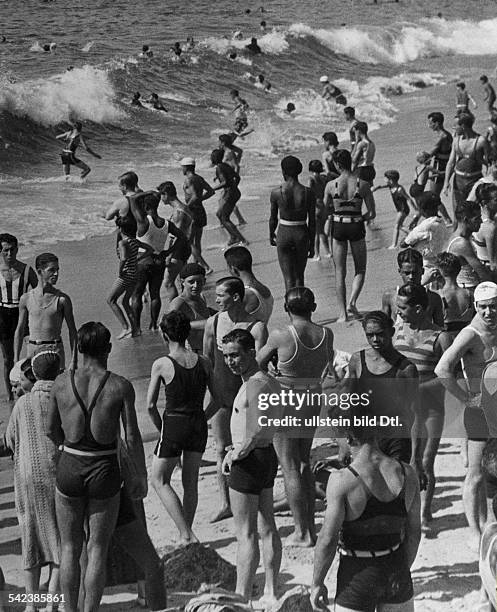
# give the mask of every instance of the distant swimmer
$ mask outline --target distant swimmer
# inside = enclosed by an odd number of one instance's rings
[[[260,26],[261,32],[265,33],[267,28],[267,22],[264,20],[263,19],[260,23]]]
[[[254,85],[259,88],[264,90],[267,94],[269,92],[272,86],[270,82],[266,80],[264,75],[263,74],[259,74],[254,80]]]
[[[496,95],[495,91],[493,87],[490,83],[486,75],[482,75],[479,79],[483,86],[484,94],[484,101],[487,106],[488,112],[492,115],[496,110],[494,106],[496,99]]]
[[[150,98],[148,102],[150,103],[155,110],[157,110],[161,111],[168,112],[166,108],[159,99],[158,94],[154,93],[152,93]]]
[[[188,36],[186,40],[185,51],[189,51],[194,48],[195,44],[194,38],[192,36]]]
[[[289,102],[286,107],[285,112],[289,115],[291,116],[293,112],[297,111],[295,105],[291,102]]]
[[[180,44],[181,43],[177,42],[169,49],[179,58],[180,57],[182,53],[182,49]]]
[[[0,43],[6,43],[8,42],[6,37],[5,36],[1,36]]]
[[[247,110],[249,110],[249,106],[246,100],[242,99],[239,94],[239,91],[233,88],[230,92],[230,96],[233,101],[235,105],[232,112],[235,113],[235,120],[234,129],[237,134],[241,135],[241,133],[245,131],[248,126]]]
[[[66,177],[69,177],[71,165],[74,165],[82,170],[81,174],[81,178],[85,178],[90,173],[91,169],[82,161],[75,156],[77,148],[81,145],[89,154],[98,159],[101,159],[101,156],[93,151],[86,143],[83,139],[82,134],[82,123],[79,121],[75,121],[72,129],[62,134],[57,135],[56,139],[65,140],[67,144],[60,154]]]
[[[143,105],[140,99],[142,97],[141,96],[140,92],[135,92],[131,101],[131,105],[139,107],[143,107]]]
[[[140,58],[145,58],[143,59],[152,58],[153,56],[153,52],[150,50],[149,45],[143,45],[142,47],[142,51],[139,55]]]
[[[328,76],[325,75],[320,78],[320,82],[323,84],[323,88],[321,96],[326,100],[334,99],[337,104],[346,105],[347,101],[341,90],[335,85],[329,82]]]
[[[43,45],[43,51],[46,52],[55,52],[57,45],[55,42],[51,42],[53,43]]]
[[[257,38],[253,37],[251,40],[250,44],[246,45],[245,48],[253,54],[262,54],[262,50],[258,44]]]
[[[456,85],[456,110],[457,114],[470,112],[469,109],[469,103],[470,101],[476,110],[477,105],[470,93],[466,90],[466,86],[464,82],[457,82]]]
[[[234,34],[233,35],[233,39],[238,40],[242,40],[243,38],[243,34],[239,29],[237,32],[236,30]]]
[[[232,61],[236,59],[237,57],[237,53],[235,52],[233,52],[228,54],[228,59],[230,59]]]

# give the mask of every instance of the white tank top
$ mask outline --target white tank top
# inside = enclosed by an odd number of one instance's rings
[[[245,285],[245,290],[253,293],[257,297],[259,304],[256,309],[248,312],[256,317],[257,320],[267,324],[271,315],[273,310],[274,300],[273,296],[271,294],[265,299],[258,290],[251,286]]]
[[[142,236],[138,238],[140,241],[150,246],[154,251],[154,253],[159,253],[163,251],[169,234],[168,228],[169,224],[166,219],[164,226],[160,228],[156,226],[151,216],[147,214],[147,218],[149,222],[149,227],[146,233]]]

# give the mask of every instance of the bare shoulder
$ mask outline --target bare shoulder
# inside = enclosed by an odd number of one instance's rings
[[[134,388],[132,384],[128,379],[121,375],[111,372],[109,377],[109,381],[115,390],[120,390],[123,394],[134,393]]]

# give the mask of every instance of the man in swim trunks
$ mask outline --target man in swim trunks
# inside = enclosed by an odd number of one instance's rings
[[[247,111],[249,110],[249,106],[246,100],[242,99],[239,94],[239,91],[233,88],[230,92],[230,96],[235,105],[232,112],[235,113],[235,118],[234,131],[238,134],[244,133],[248,125]]]
[[[19,317],[19,301],[23,294],[27,292],[28,288],[32,289],[36,287],[38,280],[35,272],[31,267],[17,259],[18,247],[18,241],[15,236],[6,233],[0,235],[0,346],[2,353],[4,368],[4,379],[9,401],[14,399],[10,383],[9,374],[14,366],[14,339]]]
[[[333,333],[328,329],[311,321],[312,314],[316,308],[314,295],[310,289],[303,287],[293,287],[285,294],[285,309],[290,318],[290,324],[272,331],[265,346],[258,352],[257,359],[262,370],[267,371],[269,363],[276,356],[278,360],[277,367],[281,386],[301,395],[309,393],[321,394],[321,380],[325,372],[333,370]],[[314,518],[314,483],[310,463],[310,453],[315,429],[306,427],[304,431],[297,428],[288,428],[277,432],[274,442],[285,480],[285,490],[295,523],[295,530],[289,539],[290,546],[309,547],[315,545],[316,537]],[[291,407],[288,415],[311,418],[320,412],[320,399],[309,401],[303,397],[304,405],[296,412],[296,407]]]
[[[428,116],[428,124],[430,128],[437,136],[437,140],[434,147],[428,152],[433,161],[433,167],[437,170],[437,174],[433,174],[429,180],[427,190],[434,191],[437,195],[441,194],[444,183],[445,170],[450,156],[453,139],[451,134],[444,127],[444,115],[440,112],[431,112]]]
[[[219,511],[213,518],[212,523],[231,516],[227,486],[226,481],[222,473],[222,466],[226,451],[226,447],[231,444],[231,438],[229,426],[234,399],[242,383],[241,378],[231,372],[224,360],[222,352],[222,338],[230,331],[240,328],[249,330],[254,337],[257,351],[265,345],[268,335],[267,326],[246,311],[243,303],[245,292],[244,283],[239,277],[225,277],[216,282],[216,303],[220,311],[209,318],[205,326],[203,354],[208,358],[213,366],[214,374],[214,383],[219,404],[217,411],[212,420],[212,427],[216,444],[217,466],[217,474],[220,493],[221,507]]]
[[[454,212],[457,204],[466,201],[472,187],[482,176],[482,167],[488,159],[489,149],[487,140],[473,130],[473,126],[475,118],[472,114],[466,112],[458,114],[456,119],[455,134],[449,159],[447,164],[443,192],[447,196],[451,178],[454,174],[452,189]]]
[[[234,400],[230,428],[233,442],[223,462],[223,473],[228,476],[231,504],[238,547],[237,554],[237,578],[235,591],[251,601],[255,577],[259,561],[258,524],[262,545],[265,574],[264,609],[277,601],[277,584],[282,552],[281,540],[274,520],[273,501],[273,488],[278,466],[278,461],[273,445],[274,427],[261,427],[257,419],[263,414],[259,408],[259,398],[263,395],[281,392],[277,381],[260,370],[255,357],[255,340],[248,330],[235,329],[222,338],[222,347],[224,358],[232,373],[242,378],[242,384]],[[281,416],[281,407],[273,407],[269,413],[273,419]]]
[[[457,82],[456,85],[456,115],[463,113],[470,113],[469,108],[470,101],[473,105],[474,109],[476,109],[477,105],[471,94],[467,91],[465,82]]]
[[[283,176],[283,184],[271,192],[270,200],[271,208],[269,223],[269,232],[270,244],[277,247],[278,260],[283,275],[286,291],[292,287],[304,285],[304,276],[307,259],[314,257],[315,231],[315,195],[311,190],[300,183],[298,178],[302,171],[302,165],[299,159],[293,156],[286,156],[281,163],[281,168]]]
[[[348,106],[344,108],[344,112],[345,118],[349,123],[349,127],[350,147],[351,151],[353,151],[356,143],[356,138],[355,129],[356,125],[360,120],[356,117],[355,112],[355,108]]]
[[[49,414],[49,436],[57,445],[64,444],[57,467],[56,482],[56,509],[61,541],[60,581],[67,612],[77,612],[81,577],[79,565],[83,544],[86,539],[88,563],[83,580],[86,588],[84,610],[97,610],[105,585],[105,570],[108,549],[118,514],[122,481],[117,455],[121,419],[128,452],[136,468],[136,475],[131,478],[131,489],[146,487],[146,470],[144,453],[134,405],[135,394],[130,381],[106,370],[111,347],[109,330],[100,323],[90,322],[83,325],[77,332],[78,351],[82,360],[79,368],[60,375],[53,384]]]
[[[484,102],[486,103],[489,114],[492,115],[496,110],[494,106],[496,99],[496,95],[495,91],[493,87],[490,83],[486,75],[482,75],[479,79],[483,86],[484,94]]]
[[[68,295],[55,288],[59,274],[59,260],[54,254],[44,253],[36,257],[35,264],[38,277],[38,286],[22,295],[19,301],[19,318],[14,338],[14,362],[19,360],[24,340],[26,325],[29,325],[29,333],[27,349],[27,355],[31,356],[40,351],[50,349],[56,351],[60,358],[60,368],[64,369],[65,361],[64,349],[61,334],[64,320],[68,328],[71,351],[72,353],[76,339],[76,331],[71,300]]]
[[[364,122],[358,121],[355,125],[354,129],[356,140],[355,146],[352,152],[352,170],[356,171],[359,178],[367,182],[372,186],[376,173],[374,165],[374,160],[376,149],[375,145],[370,139],[368,135],[368,125]]]
[[[187,207],[193,219],[190,237],[193,259],[199,264],[204,266],[208,275],[213,271],[202,256],[201,244],[203,229],[207,224],[207,215],[202,202],[213,196],[215,192],[205,179],[195,172],[195,159],[190,157],[184,157],[180,163],[185,179],[183,186],[185,201]]]
[[[254,315],[257,319],[267,325],[273,310],[274,299],[269,288],[260,282],[253,273],[252,268],[252,256],[249,250],[243,246],[233,246],[225,251],[224,255],[230,274],[240,278],[244,284],[245,288],[244,305],[247,312]]]
[[[464,425],[468,440],[468,467],[463,490],[463,503],[470,530],[469,546],[474,550],[478,549],[481,534],[487,519],[486,487],[482,472],[481,463],[483,451],[489,434],[487,422],[481,406],[481,381],[482,373],[486,365],[497,360],[497,284],[486,280],[477,286],[474,293],[474,301],[476,314],[469,325],[460,331],[450,347],[446,350],[435,369],[435,373],[440,379],[446,390],[464,405]],[[460,362],[462,365],[464,380],[459,385],[455,375]]]
[[[82,134],[82,124],[80,121],[76,121],[73,125],[72,129],[62,134],[57,135],[55,139],[62,139],[67,142],[66,147],[60,154],[66,177],[70,176],[70,171],[71,165],[74,165],[82,170],[81,175],[81,179],[85,178],[91,171],[90,167],[80,160],[75,157],[77,148],[81,145],[89,153],[94,157],[101,160],[101,156],[93,151],[86,143],[83,139]]]

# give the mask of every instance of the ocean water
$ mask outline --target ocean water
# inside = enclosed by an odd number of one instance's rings
[[[142,0],[70,0],[2,2],[1,33],[8,41],[0,46],[0,209],[2,231],[15,232],[28,247],[50,240],[72,240],[113,231],[113,224],[103,220],[102,213],[117,195],[116,176],[129,168],[138,171],[146,188],[170,178],[179,181],[178,158],[193,154],[206,177],[211,178],[207,156],[217,142],[217,135],[232,129],[230,88],[238,88],[250,104],[249,124],[256,130],[242,143],[245,153],[243,174],[247,182],[256,172],[256,163],[292,152],[305,158],[307,150],[317,144],[324,130],[333,130],[345,137],[342,107],[321,99],[319,77],[325,73],[340,87],[359,116],[375,128],[397,119],[396,101],[401,96],[464,76],[467,59],[489,63],[497,52],[497,21],[494,0],[390,1],[337,0],[230,2]],[[104,158],[99,162],[80,150],[81,156],[92,168],[92,174],[82,183],[77,170],[69,182],[64,181],[55,135],[68,129],[68,120],[83,120],[86,140]],[[129,101],[136,90],[146,99],[152,91],[158,93],[169,112],[133,108]],[[184,44],[187,36],[193,36],[197,45],[178,60],[169,49],[177,40]],[[253,35],[257,37],[264,54],[253,58],[243,50]],[[273,85],[269,94],[252,84],[258,73]],[[143,44],[149,44],[155,56],[147,61],[137,58]],[[298,109],[290,118],[283,111],[290,100]],[[43,52],[43,44],[57,43],[54,53]],[[234,39],[234,31],[242,32],[242,40]],[[262,33],[260,20],[268,22]],[[234,62],[227,56],[236,51]]]

